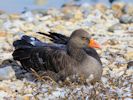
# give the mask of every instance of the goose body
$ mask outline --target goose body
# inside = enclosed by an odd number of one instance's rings
[[[42,42],[34,37],[24,36],[19,40],[14,41],[13,46],[14,44],[15,50],[13,53],[13,58],[16,60],[20,61],[20,62],[25,69],[30,70],[30,68],[31,68],[37,71],[41,70],[42,71],[51,72],[51,77],[55,79],[56,81],[60,80],[64,80],[67,77],[78,74],[78,75],[82,75],[86,78],[89,78],[91,74],[93,77],[94,78],[90,81],[96,81],[100,80],[102,73],[102,65],[99,57],[95,49],[91,48],[94,46],[91,46],[91,38],[89,34],[85,31],[82,29],[77,29],[79,30],[75,30],[69,38],[63,43],[54,44],[56,43],[50,44]],[[94,47],[98,47],[96,44]],[[54,78],[53,76],[54,73]]]

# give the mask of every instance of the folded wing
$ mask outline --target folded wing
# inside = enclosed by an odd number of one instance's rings
[[[15,48],[15,51],[13,53],[13,58],[16,60],[20,61],[22,65],[26,70],[30,70],[30,68],[32,68],[38,71],[39,70],[46,70],[44,71],[48,70],[53,71],[57,73],[61,70],[67,65],[68,57],[66,54],[65,45],[62,49],[62,46],[58,45],[44,43],[37,39],[33,37],[25,36],[24,36],[19,40],[15,41],[13,44]]]

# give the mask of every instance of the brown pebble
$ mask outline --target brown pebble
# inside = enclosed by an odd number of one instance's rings
[[[30,100],[30,96],[24,96],[24,99],[22,100]]]
[[[4,37],[8,34],[6,32],[0,32],[0,37]]]
[[[133,67],[133,61],[129,61],[127,65],[128,70],[132,65]]]

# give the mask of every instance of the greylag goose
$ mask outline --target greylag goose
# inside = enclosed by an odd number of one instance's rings
[[[58,81],[59,80],[65,80],[66,78],[67,77],[75,75],[82,75],[85,79],[90,78],[90,76],[93,77],[91,81],[89,82],[95,82],[100,80],[102,73],[102,65],[99,57],[95,49],[93,48],[98,48],[100,47],[91,37],[89,33],[82,29],[78,29],[73,32],[72,33],[70,37],[68,38],[67,39],[66,43],[59,44],[51,43],[52,44],[42,42],[34,37],[24,36],[19,40],[14,41],[13,46],[14,44],[15,50],[12,55],[13,55],[14,60],[16,60],[20,61],[20,62],[25,69],[30,70],[30,68],[31,68],[37,71],[41,70],[44,71],[48,72],[52,72],[51,76],[54,80]]]

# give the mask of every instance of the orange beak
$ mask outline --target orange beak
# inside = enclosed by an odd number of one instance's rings
[[[101,48],[101,47],[95,40],[91,38],[88,46],[92,48]]]

